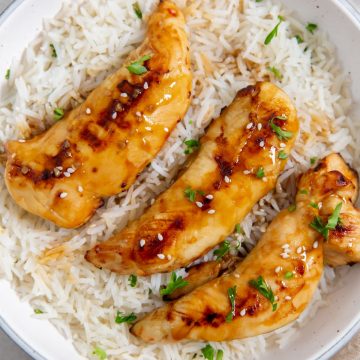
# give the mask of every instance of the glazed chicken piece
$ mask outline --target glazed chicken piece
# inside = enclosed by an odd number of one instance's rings
[[[46,132],[27,141],[9,141],[6,145],[8,156],[5,177],[7,187],[14,200],[27,211],[49,220],[62,227],[71,228],[78,227],[85,223],[103,203],[103,197],[114,195],[127,189],[134,183],[138,174],[146,167],[161,148],[171,132],[187,111],[190,102],[192,77],[190,71],[189,44],[185,31],[185,22],[181,11],[170,1],[164,0],[150,17],[147,37],[139,48],[131,53],[120,70],[110,76],[97,88],[91,93],[83,104],[73,110]]]
[[[147,275],[160,272],[166,272],[186,266],[220,243],[246,215],[258,201],[275,186],[276,180],[286,163],[286,157],[293,145],[298,131],[298,122],[295,108],[286,94],[272,83],[264,82],[239,91],[232,104],[214,121],[201,140],[201,149],[186,170],[168,190],[164,192],[142,216],[108,240],[96,246],[86,254],[86,259],[99,268],[104,268],[123,274]]]
[[[130,332],[147,342],[170,342],[184,339],[214,341],[222,341],[249,337],[266,333],[281,327],[295,320],[309,304],[323,272],[323,236],[310,225],[319,214],[319,210],[309,205],[314,202],[319,203],[333,196],[344,202],[351,201],[353,194],[352,176],[346,164],[338,155],[331,155],[323,160],[319,165],[302,176],[298,186],[299,191],[296,200],[296,208],[280,212],[270,225],[260,241],[248,256],[230,273],[219,277],[196,289],[187,295],[152,312],[133,326]],[[333,207],[332,214],[336,211]]]

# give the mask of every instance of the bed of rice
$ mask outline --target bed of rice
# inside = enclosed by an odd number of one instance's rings
[[[191,359],[205,344],[193,342],[170,345],[144,345],[129,335],[128,326],[115,324],[114,320],[117,310],[139,314],[150,311],[163,302],[158,295],[160,286],[168,281],[168,274],[159,274],[139,279],[136,288],[129,287],[127,276],[120,276],[96,269],[82,258],[85,250],[125,226],[129,220],[138,217],[155,196],[167,188],[185,158],[183,140],[200,137],[206,125],[219,114],[220,109],[231,102],[237,90],[258,80],[271,79],[287,92],[296,104],[301,122],[301,132],[285,171],[279,178],[276,190],[260,201],[242,223],[246,235],[235,235],[242,243],[241,251],[245,254],[254,245],[278,211],[292,203],[296,176],[310,167],[310,157],[321,157],[333,151],[341,151],[348,162],[353,163],[356,151],[351,120],[347,116],[351,102],[346,80],[337,64],[334,48],[320,29],[312,34],[278,2],[267,0],[258,3],[253,0],[227,0],[178,0],[186,16],[191,44],[192,66],[194,78],[193,102],[184,120],[180,123],[160,153],[129,191],[109,199],[87,225],[77,230],[60,229],[21,210],[10,198],[1,178],[0,183],[0,213],[3,230],[0,235],[0,276],[9,280],[21,298],[44,313],[35,316],[40,319],[48,319],[70,340],[81,354],[92,359],[95,346],[104,349],[110,359]],[[11,64],[11,76],[0,100],[0,140],[27,137],[46,128],[53,122],[52,116],[54,107],[72,108],[82,101],[90,91],[123,62],[127,54],[141,42],[147,26],[134,15],[131,1],[107,0],[68,0],[55,18],[44,22],[44,30],[26,49],[21,60]],[[327,268],[311,307],[293,324],[270,335],[213,345],[224,350],[225,358],[237,359],[261,356],[269,345],[284,346],[294,333],[318,307],[325,303],[327,295],[341,276]],[[280,27],[278,36],[266,47],[263,40],[277,22],[279,13],[287,19]],[[156,4],[155,0],[138,1],[144,13],[148,15]],[[282,74],[281,82],[268,70],[269,66],[275,66]],[[51,57],[50,43],[54,44],[58,57]],[[305,43],[298,44],[294,35],[301,35]]]

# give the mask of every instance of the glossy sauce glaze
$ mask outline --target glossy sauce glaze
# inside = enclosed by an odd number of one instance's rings
[[[184,115],[190,103],[192,78],[190,70],[189,45],[185,30],[184,17],[178,8],[170,1],[162,1],[156,11],[151,15],[148,26],[148,34],[143,44],[129,56],[122,68],[108,78],[90,94],[84,103],[72,111],[43,134],[26,141],[11,141],[6,144],[8,158],[5,177],[7,186],[11,195],[18,204],[30,212],[52,221],[62,227],[78,227],[88,220],[94,212],[103,202],[102,198],[116,194],[129,188],[134,182],[139,174],[159,151],[171,132]],[[145,61],[146,72],[140,75],[130,72],[127,66],[147,55],[151,58]]]

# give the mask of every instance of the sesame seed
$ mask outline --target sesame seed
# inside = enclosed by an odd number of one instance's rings
[[[70,177],[72,175],[70,173],[66,172],[64,172],[64,176],[66,177]]]
[[[13,159],[16,157],[16,153],[13,153],[11,156],[12,160]]]
[[[283,288],[287,288],[287,285],[286,284],[282,279],[281,284]]]
[[[292,298],[289,296],[285,296],[285,300],[290,301]]]
[[[212,194],[208,194],[207,196],[206,194],[206,199],[212,200],[214,197]]]
[[[225,175],[224,180],[226,183],[230,183],[231,181],[231,180],[227,175],[226,177]]]
[[[125,93],[121,93],[121,97],[124,97],[125,98],[129,96]]]
[[[166,126],[164,129],[165,132],[169,132],[169,130]]]
[[[169,94],[165,94],[164,97],[165,100],[167,100],[171,99],[172,96]]]
[[[319,241],[315,241],[313,244],[313,248],[315,249],[318,248],[319,243],[317,242]]]
[[[155,202],[155,199],[153,199],[155,198],[151,199],[150,203],[152,206]]]
[[[254,124],[251,122],[247,124],[246,129],[251,129],[252,128]]]
[[[136,114],[136,116],[141,117],[141,112],[137,111]]]
[[[117,112],[114,112],[112,115],[112,119],[115,120],[117,117]]]
[[[281,266],[277,266],[275,269],[275,273],[279,273],[282,269],[282,267]]]
[[[300,254],[301,253],[303,249],[302,250],[302,246],[301,246],[297,248],[297,253]]]
[[[90,108],[86,108],[86,114],[89,114],[87,115],[91,114],[91,109]]]
[[[265,146],[265,142],[264,141],[260,141],[259,145],[260,147],[264,147]]]
[[[274,298],[275,301],[278,301],[279,299],[280,298],[276,295]]]
[[[197,201],[196,204],[199,208],[202,208],[203,207],[203,203]]]
[[[63,170],[63,167],[62,166],[58,166],[57,169],[61,171]]]
[[[319,202],[318,205],[319,211],[322,207],[322,202]]]
[[[287,147],[286,146],[286,144],[282,143],[280,143],[280,147],[283,148]]]
[[[26,166],[23,166],[21,169],[22,174],[25,175],[31,170]]]
[[[257,125],[259,132],[262,128],[262,124],[260,123],[258,123],[258,127]]]
[[[75,172],[75,169],[73,168],[69,168],[68,167],[67,172],[71,174]]]
[[[247,312],[246,308],[242,309],[240,312],[240,316],[242,316],[242,317],[246,315],[246,310]]]
[[[172,257],[169,253],[167,256],[168,260],[171,260],[172,258]]]
[[[263,177],[262,180],[263,182],[267,182],[268,181],[267,177]]]
[[[82,193],[83,192],[83,188],[80,184],[78,187],[78,192]]]
[[[148,89],[149,87],[148,83],[146,81],[143,86],[144,89]]]
[[[160,259],[165,259],[165,255],[160,253],[161,254],[157,254],[157,257]]]
[[[246,175],[251,174],[251,171],[249,170],[245,170],[242,172]]]
[[[289,254],[287,253],[281,253],[280,256],[284,259],[289,258]]]
[[[23,139],[19,139],[18,142],[23,143],[25,143],[27,141]]]
[[[215,214],[216,210],[214,209],[210,209],[208,212],[208,214]]]
[[[139,243],[140,247],[144,247],[146,242],[144,239],[141,239]]]
[[[236,273],[234,275],[235,278],[240,278],[240,275]]]
[[[54,174],[56,177],[60,176],[61,172],[58,168],[54,168],[53,172],[54,170]]]
[[[67,197],[68,195],[69,194],[65,192],[61,192],[63,193],[60,193],[60,198],[63,199]]]
[[[145,127],[145,130],[150,131],[153,129],[150,127]]]
[[[283,247],[281,248],[285,249],[290,247],[291,246],[287,243],[281,246]]]
[[[348,246],[348,247],[352,248],[353,244],[351,241]]]
[[[157,235],[159,241],[162,241],[163,239],[163,235],[159,233]]]

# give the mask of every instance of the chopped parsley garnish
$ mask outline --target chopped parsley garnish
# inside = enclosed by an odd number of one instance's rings
[[[312,34],[314,34],[314,31],[318,28],[317,24],[312,23],[309,23],[306,25],[306,29]]]
[[[221,348],[219,351],[218,349],[216,356],[216,360],[222,360],[223,358],[224,352]]]
[[[43,311],[40,309],[36,308],[35,310],[34,308],[34,313],[37,314],[43,314]]]
[[[182,276],[177,276],[175,272],[172,272],[170,280],[167,286],[159,291],[161,296],[168,295],[169,295],[175,291],[176,289],[181,288],[187,285],[188,285],[188,281],[183,280]]]
[[[147,72],[148,70],[144,65],[145,62],[151,59],[151,55],[145,55],[138,60],[130,64],[127,68],[131,74],[141,75]]]
[[[193,124],[193,120],[189,120],[189,124],[192,125]]]
[[[142,13],[140,6],[138,2],[135,2],[132,6],[134,11],[136,15],[139,19],[142,19],[143,16]]]
[[[281,23],[285,20],[282,16],[278,16],[278,19],[279,21],[272,31],[268,34],[264,42],[265,45],[267,45],[271,42],[273,38],[277,36],[278,32],[278,29]]]
[[[220,247],[214,251],[214,255],[216,256],[216,260],[219,261],[230,251],[230,242],[227,240],[226,240],[222,243],[221,243]]]
[[[244,234],[244,231],[240,224],[236,224],[235,227],[235,232],[239,234]]]
[[[290,279],[294,277],[294,276],[293,272],[289,271],[290,272],[286,272],[284,276],[286,280],[287,279]]]
[[[257,3],[264,1],[262,0],[256,0]]]
[[[260,179],[262,179],[265,175],[264,169],[262,166],[258,168],[256,172],[256,177]]]
[[[124,315],[122,312],[118,311],[116,316],[115,321],[117,324],[126,323],[130,323],[134,322],[137,318],[137,316],[133,313],[132,313],[128,315]]]
[[[200,142],[198,140],[190,139],[189,140],[185,140],[184,143],[186,146],[186,148],[184,152],[186,154],[191,154],[195,151],[200,147]]]
[[[196,191],[194,190],[190,187],[189,187],[184,190],[184,194],[187,199],[192,202],[194,202],[196,197]]]
[[[273,73],[276,79],[281,80],[283,77],[280,71],[275,67],[268,67],[268,70]]]
[[[306,189],[300,189],[299,192],[300,194],[307,195],[309,194],[309,191]]]
[[[54,111],[54,120],[58,121],[61,120],[64,116],[64,110],[60,108],[55,108]]]
[[[300,44],[304,42],[303,38],[299,35],[296,35],[295,37],[297,41],[298,44]]]
[[[318,209],[319,207],[317,203],[311,201],[309,205],[310,206],[314,208],[314,209]]]
[[[297,207],[296,204],[293,204],[289,206],[288,209],[289,212],[294,212],[295,211]]]
[[[50,43],[52,44],[50,44],[51,52],[52,57],[57,58],[57,54],[54,44]]]
[[[275,299],[274,294],[271,288],[266,282],[262,276],[259,276],[255,281],[254,279],[249,281],[249,285],[254,288],[262,294],[265,298],[269,300],[272,305],[272,309],[274,312],[277,308],[277,303],[275,303]]]
[[[105,351],[102,349],[98,347],[96,347],[93,351],[93,355],[95,355],[100,359],[98,360],[103,360],[107,359],[107,355]]]
[[[11,73],[10,69],[7,69],[5,75],[5,79],[8,80],[10,79],[10,75]]]
[[[222,360],[223,358],[223,353],[225,353],[221,349],[216,351],[210,344],[208,344],[203,348],[201,350],[202,354],[205,360]],[[215,355],[216,353],[216,357],[215,359]]]
[[[131,274],[128,279],[129,283],[129,284],[131,287],[135,287],[137,284],[137,276],[133,274]]]
[[[293,134],[292,132],[283,130],[279,126],[275,125],[273,121],[276,119],[283,120],[287,120],[287,117],[285,116],[274,116],[270,121],[270,126],[272,130],[277,136],[279,140],[284,140],[286,141],[292,138]]]
[[[334,230],[338,224],[340,220],[340,213],[342,205],[341,201],[335,208],[333,213],[332,214],[328,219],[327,224],[325,225],[322,220],[319,216],[316,216],[312,222],[310,223],[310,227],[311,227],[318,232],[327,240],[329,234],[329,230]]]
[[[231,307],[231,311],[227,314],[226,318],[226,322],[231,322],[233,318],[235,315],[235,306],[236,290],[236,286],[235,286],[228,289],[228,296],[230,301]]]
[[[278,155],[278,158],[282,160],[284,160],[288,158],[288,156],[284,150],[281,150]]]
[[[317,157],[313,157],[311,158],[310,159],[310,164],[313,165],[316,163],[317,159]]]

